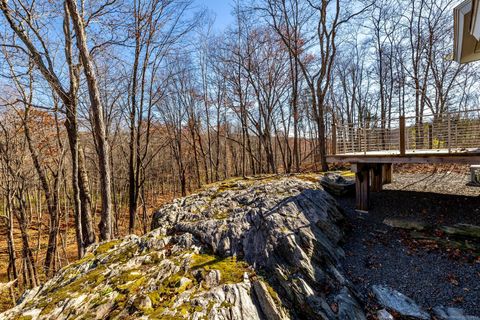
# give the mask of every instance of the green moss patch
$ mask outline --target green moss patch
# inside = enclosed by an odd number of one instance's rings
[[[109,251],[115,247],[123,242],[123,240],[114,240],[112,241],[106,242],[101,244],[94,250],[94,254],[96,255],[103,254]]]
[[[191,269],[193,270],[202,269],[208,272],[212,270],[219,270],[221,273],[221,283],[228,284],[233,284],[242,282],[244,277],[245,273],[249,274],[253,273],[251,269],[247,263],[243,261],[239,261],[236,257],[221,258],[217,256],[204,254],[194,255],[192,258]]]
[[[228,210],[216,210],[213,215],[213,218],[219,220],[224,220],[230,217]]]
[[[316,183],[319,183],[320,179],[320,175],[319,174],[309,173],[303,173],[305,174],[301,174],[295,175],[296,178],[304,181]]]

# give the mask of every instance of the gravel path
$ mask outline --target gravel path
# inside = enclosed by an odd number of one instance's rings
[[[372,195],[372,208],[368,214],[359,214],[354,210],[355,199],[351,197],[337,199],[347,215],[351,230],[348,234],[345,245],[346,257],[343,265],[368,305],[375,308],[375,304],[370,294],[372,284],[381,284],[389,286],[407,295],[426,309],[441,305],[462,308],[467,314],[480,316],[480,257],[472,253],[437,246],[433,243],[419,243],[413,240],[408,231],[391,228],[383,224],[384,218],[414,218],[430,225],[439,226],[461,223],[480,225],[480,188],[465,186],[469,178],[464,174],[445,172],[432,174],[394,174],[394,183],[385,187],[385,191]]]

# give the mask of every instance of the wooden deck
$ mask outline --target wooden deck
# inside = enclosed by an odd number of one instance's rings
[[[413,117],[401,117],[395,121],[391,122],[388,128],[372,124],[367,127],[360,127],[354,124],[333,125],[331,133],[331,151],[327,158],[328,163],[348,163],[352,165],[352,170],[356,175],[356,185],[357,211],[368,211],[370,204],[370,192],[379,192],[383,190],[383,185],[392,182],[392,164],[410,163],[431,164],[454,163],[476,165],[480,164],[480,109],[466,112],[455,112],[436,117],[430,116],[420,119]]]

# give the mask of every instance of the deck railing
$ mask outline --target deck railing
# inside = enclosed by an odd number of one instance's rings
[[[411,116],[401,116],[386,122],[376,121],[366,124],[334,124],[332,131],[332,142],[331,153],[336,155],[349,154],[361,154],[374,153],[391,154],[424,153],[436,152],[441,153],[454,153],[480,149],[480,110],[442,113],[441,115],[425,115],[421,117]]]

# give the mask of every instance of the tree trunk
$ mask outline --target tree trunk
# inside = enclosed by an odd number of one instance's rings
[[[71,162],[72,170],[72,183],[74,206],[75,223],[76,227],[77,250],[77,254],[80,259],[83,255],[86,247],[83,238],[81,212],[81,203],[79,183],[78,156],[79,156],[78,147],[78,133],[76,111],[76,106],[66,106],[66,120],[65,125],[67,132],[69,141],[72,164]]]
[[[95,236],[93,218],[92,214],[91,209],[92,202],[91,201],[89,184],[87,172],[85,166],[85,157],[83,149],[80,146],[78,149],[78,178],[81,208],[82,236],[85,248],[96,242]]]
[[[17,196],[18,204],[18,212],[16,216],[18,222],[22,244],[23,278],[24,286],[30,288],[35,288],[38,284],[38,278],[36,269],[35,262],[32,251],[29,244],[29,237],[28,233],[27,224],[26,206],[24,197],[22,189]]]
[[[87,40],[83,18],[78,11],[75,0],[66,0],[71,16],[76,35],[77,45],[84,70],[90,98],[93,121],[93,129],[96,141],[99,166],[101,188],[102,204],[102,211],[100,225],[99,224],[101,241],[112,239],[112,212],[111,207],[112,203],[109,152],[103,106],[101,100],[94,65],[87,44]]]
[[[18,273],[16,265],[16,256],[14,238],[14,225],[12,209],[13,209],[12,199],[11,192],[9,187],[7,187],[7,196],[6,206],[5,210],[7,215],[7,248],[8,252],[9,260],[7,271],[8,275],[10,281],[18,279]]]

